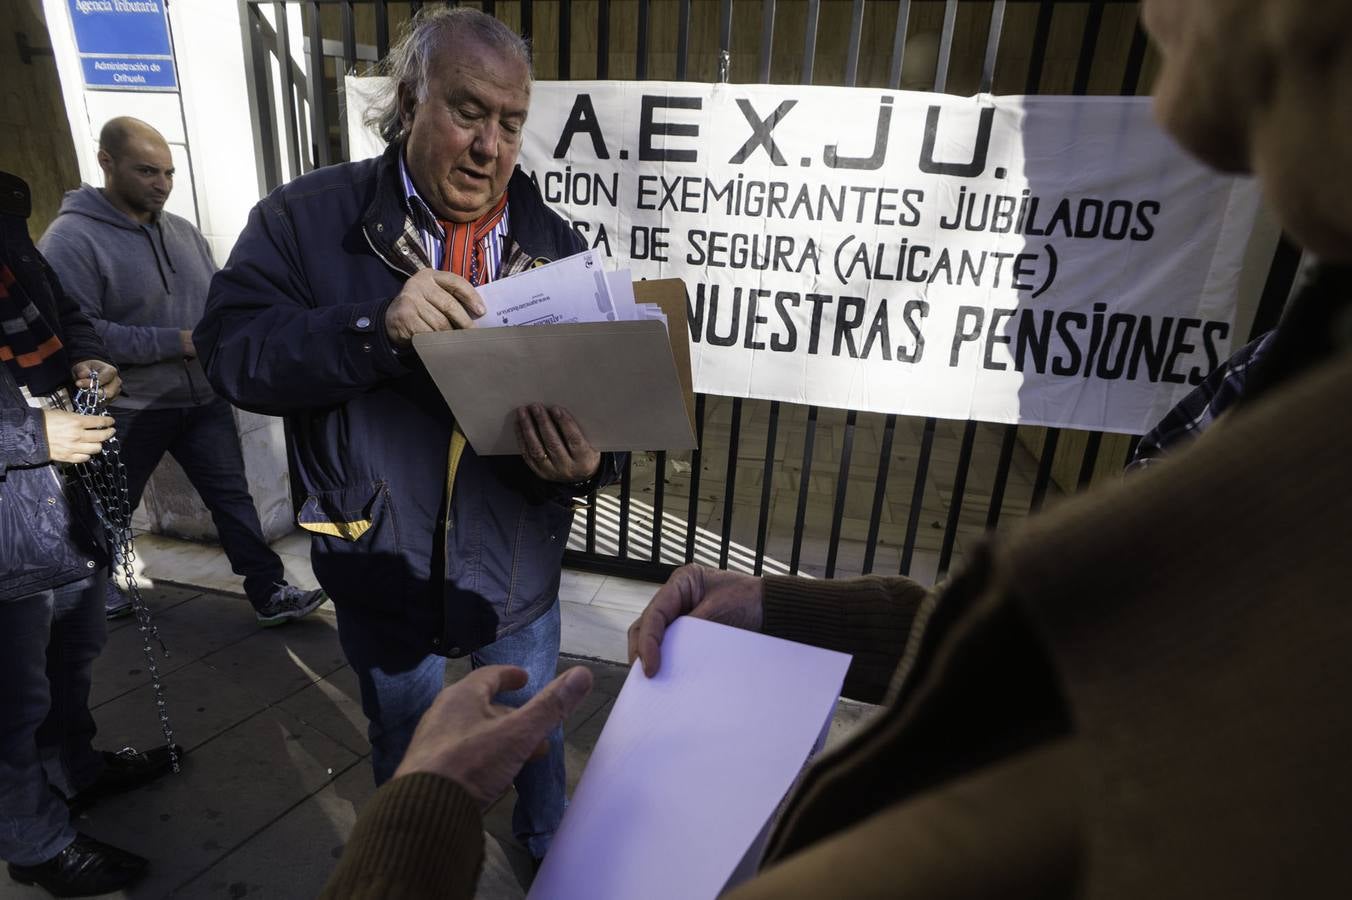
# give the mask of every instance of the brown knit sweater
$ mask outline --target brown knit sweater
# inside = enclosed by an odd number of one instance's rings
[[[885,705],[860,733],[812,768],[777,826],[762,874],[729,895],[737,900],[794,897],[1002,898],[1080,896],[1098,898],[1352,897],[1352,866],[1345,863],[1352,821],[1352,426],[1352,356],[1345,354],[1218,424],[1187,451],[1125,484],[1069,500],[1004,541],[986,545],[969,568],[936,597],[903,579],[868,578],[842,582],[767,580],[765,626],[773,634],[856,653],[846,692]],[[481,824],[462,791],[450,781],[421,776],[387,784],[365,813],[325,896],[470,897],[482,852]]]

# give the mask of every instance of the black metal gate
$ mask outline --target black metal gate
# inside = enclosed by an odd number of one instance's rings
[[[660,581],[681,562],[696,561],[754,572],[802,573],[830,577],[883,571],[941,580],[961,556],[963,542],[1038,509],[1052,496],[1086,487],[1097,478],[1115,477],[1135,449],[1137,438],[1025,426],[912,418],[702,395],[695,396],[699,450],[685,458],[662,453],[634,454],[620,484],[601,492],[575,526],[566,561],[575,567]],[[923,53],[924,88],[944,93],[1142,93],[1152,60],[1134,2],[1123,0],[795,0],[485,0],[477,5],[534,39],[537,77],[749,81],[901,88],[910,53]],[[251,46],[251,88],[257,115],[260,181],[268,190],[293,175],[348,158],[340,94],[343,79],[387,54],[392,32],[425,4],[371,0],[248,0],[242,5]],[[1300,252],[1283,238],[1276,247],[1251,331],[1255,334],[1274,326],[1294,279]]]

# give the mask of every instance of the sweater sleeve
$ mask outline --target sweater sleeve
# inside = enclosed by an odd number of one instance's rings
[[[853,655],[842,692],[846,697],[872,703],[881,702],[903,653],[914,618],[929,589],[907,578],[870,576],[837,581],[771,576],[764,579],[764,633]]]
[[[453,780],[426,772],[395,778],[383,786],[361,812],[341,858],[320,896],[324,900],[389,900],[436,897],[448,900],[473,899],[484,856],[482,818],[476,802]]]
[[[122,324],[105,318],[101,277],[94,263],[94,253],[87,248],[79,248],[54,225],[41,239],[38,247],[56,274],[67,295],[75,301],[107,349],[108,361],[120,367],[129,364],[147,364],[182,357],[182,346],[178,328]]]

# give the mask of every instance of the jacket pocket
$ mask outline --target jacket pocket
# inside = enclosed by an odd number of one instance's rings
[[[387,600],[403,597],[408,576],[407,564],[403,557],[395,513],[384,480],[360,483],[334,490],[308,493],[297,515],[297,524],[312,534],[312,565],[317,579],[335,601],[380,606]]]

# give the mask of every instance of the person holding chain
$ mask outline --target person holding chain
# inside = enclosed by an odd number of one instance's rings
[[[107,397],[117,397],[122,382],[94,328],[69,298],[31,240],[26,225],[31,206],[28,185],[17,177],[0,171],[0,544],[6,548],[0,562],[0,854],[13,881],[39,885],[59,896],[98,894],[126,887],[142,875],[148,860],[75,831],[70,810],[150,781],[169,770],[172,756],[167,745],[142,754],[128,748],[115,753],[94,751],[91,743],[97,728],[88,706],[92,666],[105,645],[104,593],[107,553],[88,493],[65,477],[62,465],[88,463],[114,434],[112,418],[67,411],[71,388],[89,388],[96,380]],[[43,758],[54,758],[65,784],[50,784]]]

